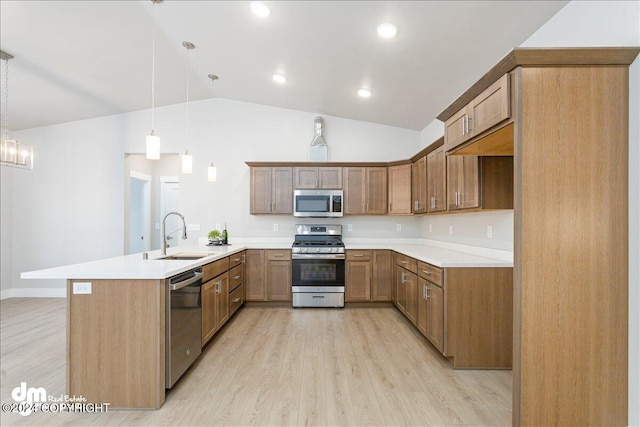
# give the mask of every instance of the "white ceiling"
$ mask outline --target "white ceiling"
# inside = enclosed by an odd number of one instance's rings
[[[15,130],[145,109],[151,106],[151,33],[156,22],[156,107],[186,101],[186,49],[181,45],[184,39],[197,45],[189,54],[190,100],[216,97],[277,106],[419,130],[425,127],[449,104],[514,47],[522,43],[568,2],[560,1],[269,1],[272,12],[266,20],[251,14],[248,1],[166,1],[156,5],[153,18],[151,1],[1,1],[0,5],[1,25],[1,49],[15,56],[9,63],[9,129]],[[388,20],[400,29],[395,39],[381,39],[376,33],[376,26]],[[285,85],[275,85],[270,76],[279,70],[289,78]],[[369,86],[374,95],[367,100],[356,97],[356,89]],[[213,86],[207,75],[211,72],[221,77]]]

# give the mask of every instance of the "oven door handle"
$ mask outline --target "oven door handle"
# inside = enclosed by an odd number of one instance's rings
[[[188,279],[185,280],[177,283],[170,284],[170,290],[173,291],[178,290],[185,287],[190,285],[196,282],[202,278],[203,274],[202,272],[195,272],[193,276]]]
[[[292,259],[298,259],[302,260],[307,259],[334,259],[339,260],[344,259],[346,258],[344,254],[292,254]]]

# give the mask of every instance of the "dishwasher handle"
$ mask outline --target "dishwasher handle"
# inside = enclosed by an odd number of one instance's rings
[[[188,279],[185,280],[180,282],[170,284],[170,290],[173,291],[178,290],[185,287],[190,285],[202,279],[203,273],[201,272],[195,272],[193,276]]]

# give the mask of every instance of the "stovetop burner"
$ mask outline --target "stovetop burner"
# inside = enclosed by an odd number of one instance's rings
[[[313,253],[317,254],[330,253],[334,254],[339,253],[344,254],[344,244],[342,241],[341,233],[342,229],[340,225],[312,225],[302,224],[295,227],[296,234],[292,247],[292,253],[305,254],[309,254]]]

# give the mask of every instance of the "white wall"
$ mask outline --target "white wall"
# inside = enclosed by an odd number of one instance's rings
[[[5,298],[10,297],[10,287],[12,271],[12,254],[11,250],[12,236],[11,230],[12,224],[12,182],[13,174],[9,168],[5,167],[0,167],[0,222],[1,226],[0,233],[0,239],[1,243],[0,252],[0,266],[1,272],[0,293],[0,298]]]
[[[11,216],[3,214],[2,227],[12,227],[10,277],[2,276],[3,288],[20,289],[20,295],[49,295],[49,288],[64,288],[63,280],[20,280],[21,272],[122,255],[125,247],[124,234],[125,185],[124,158],[127,152],[140,153],[144,151],[145,135],[149,132],[150,111],[136,112],[20,131],[16,138],[35,145],[36,161],[34,171],[8,171],[13,183],[7,186],[3,178],[3,197],[6,187],[11,193]],[[161,136],[162,153],[182,153],[187,147],[194,157],[194,174],[180,176],[180,209],[189,224],[200,224],[201,232],[190,232],[188,244],[194,244],[218,223],[227,222],[231,243],[234,237],[293,237],[293,225],[299,221],[288,215],[266,216],[249,216],[249,170],[244,161],[307,161],[316,114],[222,99],[190,102],[190,141],[185,142],[185,104],[156,108],[156,133]],[[421,133],[416,131],[333,117],[325,116],[330,161],[385,161],[407,158],[416,153]],[[345,237],[415,237],[420,235],[420,220],[412,217],[360,217],[347,217],[337,222],[353,224],[354,231]],[[218,182],[207,182],[206,168],[212,160],[218,167]],[[395,232],[395,223],[402,223],[402,232]],[[280,231],[272,231],[277,222]]]
[[[560,11],[524,43],[522,47],[557,47],[640,46],[640,1],[572,1]],[[640,257],[640,176],[638,170],[640,162],[640,59],[636,58],[630,69],[629,154],[629,312],[629,425],[640,425],[640,337],[640,306],[640,265],[638,261]]]

